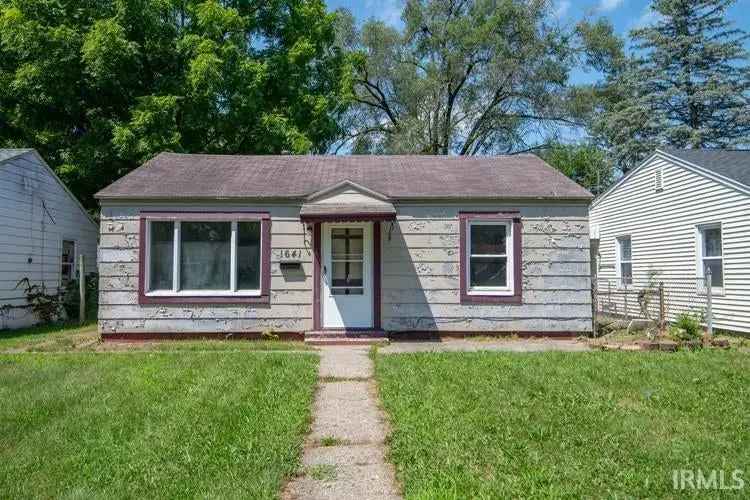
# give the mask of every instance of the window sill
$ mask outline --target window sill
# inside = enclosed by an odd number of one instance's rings
[[[171,293],[141,293],[139,296],[139,304],[222,304],[226,305],[239,304],[247,304],[270,305],[270,295],[248,294],[220,294],[220,293],[208,295],[177,294]]]
[[[711,292],[712,297],[723,297],[725,294],[725,289],[722,287],[712,287]],[[702,289],[697,291],[697,294],[701,296],[705,296],[707,295],[707,291],[706,289]]]
[[[515,304],[517,305],[522,303],[522,298],[520,294],[516,295],[505,295],[485,293],[463,293],[461,296],[461,304]]]

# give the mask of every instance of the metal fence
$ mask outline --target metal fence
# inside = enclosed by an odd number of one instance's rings
[[[604,278],[592,278],[594,310],[595,316],[604,315],[627,319],[643,319],[652,320],[663,330],[682,313],[687,313],[697,317],[706,328],[709,335],[713,333],[712,304],[711,287],[706,285],[711,281],[710,269],[705,277],[663,276],[658,275],[643,277],[634,276],[627,284],[620,279]]]

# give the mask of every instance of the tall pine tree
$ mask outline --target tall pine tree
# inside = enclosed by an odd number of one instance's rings
[[[651,8],[658,14],[656,24],[632,31],[634,57],[608,77],[615,97],[594,123],[594,132],[605,140],[618,163],[625,171],[640,161],[656,147],[661,145],[692,148],[725,148],[750,145],[750,68],[747,64],[748,56],[743,44],[749,35],[732,26],[724,15],[734,0],[654,0]]]

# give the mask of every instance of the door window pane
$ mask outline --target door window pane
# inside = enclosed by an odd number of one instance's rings
[[[331,262],[332,269],[331,290],[331,295],[363,295],[364,291],[363,287],[364,237],[364,232],[362,228],[331,228],[331,245],[332,249]]]
[[[470,257],[470,287],[507,287],[507,257]]]
[[[149,247],[150,258],[149,267],[150,271],[149,278],[150,290],[171,290],[173,286],[173,256],[174,234],[174,222],[168,221],[152,221],[150,224],[150,249]]]
[[[506,225],[473,224],[471,227],[471,255],[506,255]]]
[[[331,233],[332,255],[332,260],[363,260],[363,228],[333,228]]]
[[[238,222],[237,227],[237,286],[239,290],[260,290],[261,242],[260,222]]]
[[[182,290],[228,290],[230,286],[230,270],[231,222],[195,222],[181,222],[181,231],[180,286]]]

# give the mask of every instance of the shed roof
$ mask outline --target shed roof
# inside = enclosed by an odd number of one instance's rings
[[[528,154],[486,157],[429,156],[314,156],[247,156],[162,153],[96,194],[99,199],[160,199],[303,198],[347,180],[394,199],[532,198],[588,200],[593,197],[590,193],[536,156]]]
[[[27,149],[0,149],[0,164],[6,161],[29,152],[34,151],[31,149],[25,148]]]

